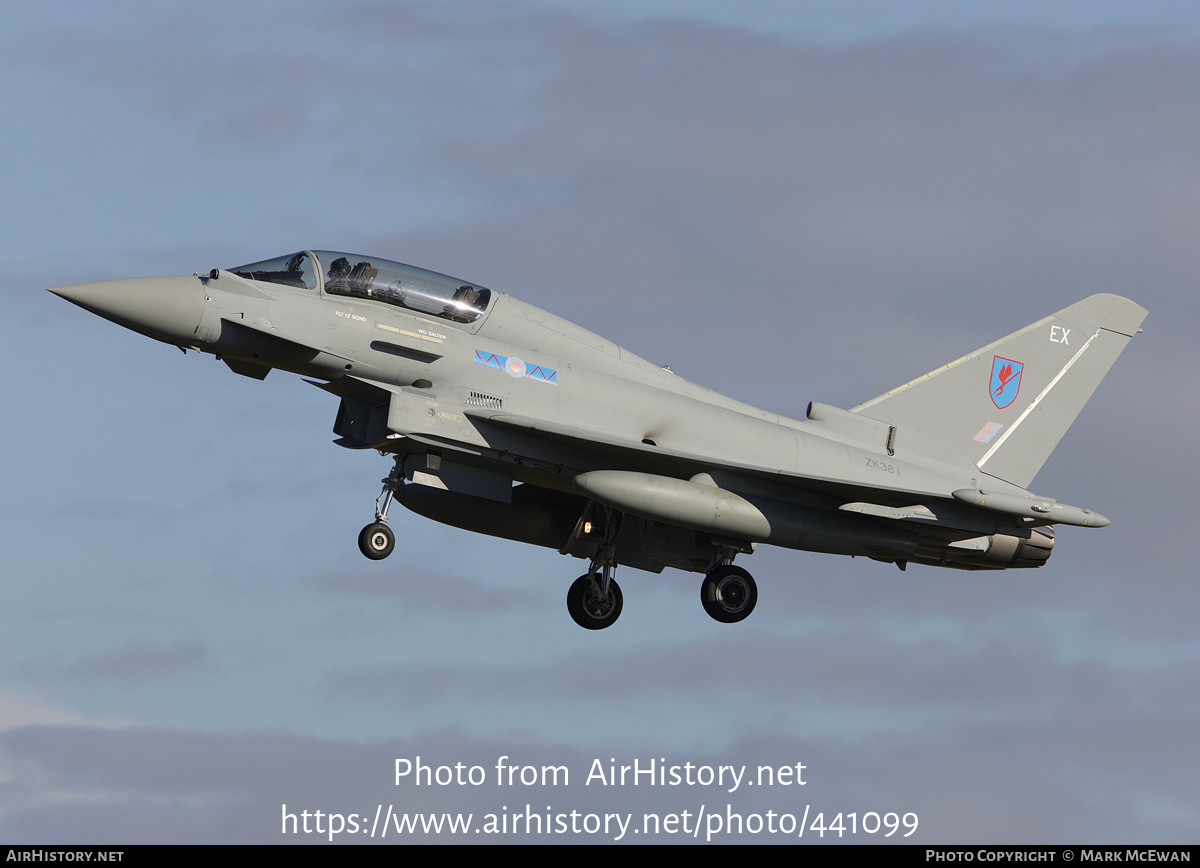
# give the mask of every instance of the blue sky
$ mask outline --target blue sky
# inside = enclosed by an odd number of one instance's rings
[[[7,4],[0,13],[0,96],[8,131],[0,142],[2,332],[9,357],[0,544],[7,599],[0,616],[0,840],[22,842],[280,841],[280,804],[346,812],[394,802],[411,810],[494,811],[510,795],[493,789],[421,791],[391,785],[393,758],[413,755],[492,766],[500,754],[569,765],[579,782],[593,758],[807,765],[811,782],[802,794],[767,788],[724,800],[743,810],[916,811],[922,823],[910,842],[1196,841],[1197,590],[1188,547],[1197,517],[1189,435],[1195,428],[1196,226],[1200,225],[1200,128],[1194,112],[1200,14],[1188,3],[740,3],[529,3],[405,3]],[[105,278],[208,271],[308,247],[368,252],[464,277],[553,311],[695,381],[770,410],[800,417],[810,399],[848,407],[1096,291],[1123,293],[1150,309],[1150,318],[1033,486],[1114,518],[1107,530],[1063,529],[1049,566],[1035,572],[976,575],[765,549],[745,561],[760,583],[760,609],[741,626],[716,625],[699,609],[697,575],[620,573],[626,608],[618,625],[593,636],[569,622],[562,599],[583,563],[397,513],[398,552],[371,564],[355,548],[389,462],[332,446],[333,398],[279,371],[260,383],[119,329],[49,296],[44,287]],[[680,811],[718,793],[581,787],[536,794],[557,809]]]

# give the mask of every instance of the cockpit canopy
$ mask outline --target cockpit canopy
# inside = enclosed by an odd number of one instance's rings
[[[380,258],[328,251],[302,251],[296,253],[232,268],[231,272],[246,279],[373,300],[462,323],[472,323],[483,315],[491,298],[490,290],[449,276]]]

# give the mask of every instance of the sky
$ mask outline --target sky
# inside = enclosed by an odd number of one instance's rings
[[[1189,552],[1197,520],[1195,459],[1200,198],[1200,14],[1193,3],[599,2],[595,1],[66,3],[0,8],[0,215],[0,336],[7,350],[0,534],[0,840],[13,843],[601,843],[619,838],[606,816],[706,817],[701,834],[629,829],[620,842],[1197,843],[1200,596]],[[1097,291],[1127,295],[1151,314],[1035,481],[1033,490],[1110,516],[1108,529],[1061,528],[1051,562],[1039,570],[971,574],[767,548],[739,561],[758,579],[759,609],[740,625],[716,624],[699,607],[697,573],[618,571],[626,608],[610,630],[580,631],[565,613],[565,589],[585,566],[550,551],[443,527],[396,508],[397,552],[375,564],[356,551],[390,461],[332,446],[335,399],[281,371],[259,382],[109,324],[44,292],[45,287],[120,277],[207,272],[306,248],[360,251],[456,275],[550,310],[692,380],[769,411],[800,418],[811,399],[848,408]],[[303,832],[303,811],[366,819],[393,812],[472,814],[473,832],[355,833]],[[654,762],[681,769],[804,768],[785,783],[615,783],[595,771]],[[579,829],[479,833],[486,816],[523,812],[578,820]],[[861,824],[854,834],[753,830],[769,815]],[[570,780],[497,785],[502,765],[566,768]],[[485,782],[435,781],[460,763]],[[432,769],[424,782],[396,774],[398,761]]]

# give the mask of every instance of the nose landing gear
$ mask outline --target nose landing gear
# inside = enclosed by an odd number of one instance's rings
[[[403,466],[403,456],[397,455],[394,460],[394,465],[388,476],[382,480],[383,489],[376,502],[375,521],[363,528],[358,537],[358,545],[363,555],[372,560],[382,560],[391,554],[395,546],[395,536],[387,523],[389,509],[395,494],[404,483]]]

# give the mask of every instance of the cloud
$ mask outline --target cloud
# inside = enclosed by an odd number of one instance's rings
[[[391,573],[342,572],[322,577],[318,583],[325,590],[387,600],[392,599],[415,611],[430,609],[454,612],[456,616],[487,613],[493,615],[509,611],[520,611],[541,601],[539,596],[526,589],[504,588],[456,576],[444,575],[432,570],[422,570],[416,574],[409,572],[401,580]]]
[[[121,679],[140,680],[172,677],[202,669],[211,664],[203,646],[197,642],[177,642],[164,645],[149,645],[131,644],[83,657],[62,669],[61,674],[69,677],[96,680]]]
[[[0,732],[35,725],[80,725],[88,722],[85,717],[72,710],[50,704],[39,698],[32,696],[6,692],[0,694]]]

